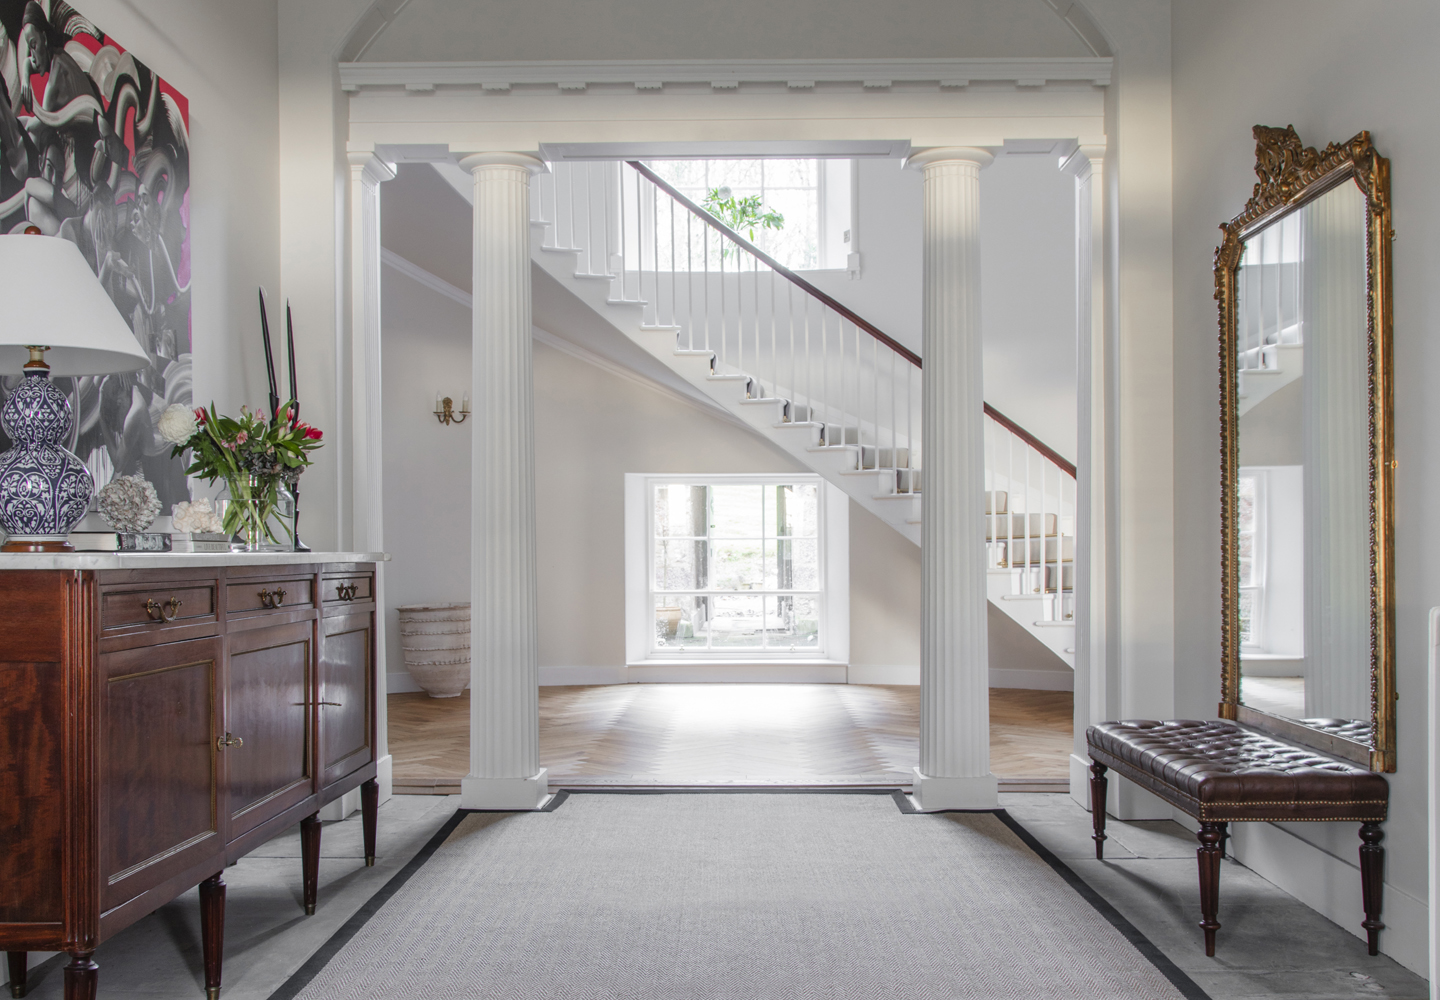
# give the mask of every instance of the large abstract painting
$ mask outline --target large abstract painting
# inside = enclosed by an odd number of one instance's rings
[[[192,403],[188,119],[188,101],[64,0],[0,0],[0,232],[17,233],[32,225],[77,244],[151,359],[151,366],[134,374],[57,381],[77,406],[73,450],[88,465],[99,487],[117,475],[141,473],[155,484],[165,509],[188,497],[183,464],[170,458],[170,447],[156,435],[155,422],[169,403]],[[0,431],[0,451],[11,446]]]

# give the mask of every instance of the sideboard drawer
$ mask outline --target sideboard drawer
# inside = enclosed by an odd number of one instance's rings
[[[216,583],[212,581],[183,580],[172,583],[148,583],[139,586],[107,587],[101,589],[101,608],[102,628],[108,631],[150,625],[159,628],[198,624],[217,619]]]
[[[323,576],[321,585],[322,601],[325,605],[368,602],[374,600],[373,574],[357,572],[343,575]],[[327,610],[327,614],[332,613],[332,610]]]
[[[247,615],[314,607],[314,577],[307,576],[302,578],[275,579],[255,578],[238,581],[232,580],[227,583],[226,609],[229,615]]]

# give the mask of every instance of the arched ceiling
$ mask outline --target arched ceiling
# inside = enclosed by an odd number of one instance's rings
[[[381,62],[556,60],[890,58],[1084,57],[1109,54],[1082,7],[1067,0],[787,0],[727,0],[703,3],[677,3],[673,0],[528,0],[523,6],[501,0],[378,0],[354,30],[341,59]]]

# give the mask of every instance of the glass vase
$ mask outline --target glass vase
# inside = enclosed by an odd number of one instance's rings
[[[253,552],[262,550],[266,539],[265,485],[258,477],[250,476],[243,479],[227,480],[223,491],[217,502],[217,511],[224,525],[225,532],[231,536],[231,551]]]

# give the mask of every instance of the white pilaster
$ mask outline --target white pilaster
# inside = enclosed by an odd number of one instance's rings
[[[473,173],[473,353],[472,396],[476,429],[472,437],[472,591],[471,770],[462,783],[462,807],[482,809],[535,809],[548,796],[546,772],[538,763],[538,662],[529,201],[530,177],[544,167],[535,157],[510,153],[485,153],[464,157],[460,165]]]
[[[394,169],[369,149],[351,149],[347,154],[350,166],[350,369],[348,382],[351,414],[348,443],[350,474],[351,517],[347,533],[352,551],[384,551],[383,514],[383,456],[381,285],[380,185],[396,177]],[[383,562],[376,566],[375,595],[377,611],[375,624],[377,757],[382,803],[392,795],[391,762],[388,750],[386,611]],[[359,807],[358,791],[331,805],[323,819],[338,819]]]
[[[1076,538],[1076,649],[1073,750],[1070,763],[1070,796],[1089,809],[1089,760],[1084,733],[1089,725],[1115,717],[1108,703],[1110,670],[1107,615],[1114,602],[1109,601],[1111,542],[1106,527],[1107,444],[1110,432],[1106,421],[1108,372],[1104,317],[1103,178],[1104,145],[1081,145],[1060,167],[1075,178],[1076,242],[1076,295],[1078,436]]]
[[[909,159],[924,172],[923,454],[920,766],[915,771],[913,793],[917,806],[926,810],[995,808],[998,804],[996,777],[990,773],[986,567],[985,555],[982,344],[980,324],[980,260],[979,173],[994,157],[979,148],[952,147],[926,150]]]

